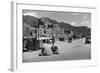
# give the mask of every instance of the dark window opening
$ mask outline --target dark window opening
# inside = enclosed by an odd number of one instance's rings
[[[45,35],[46,34],[46,30],[44,30]]]

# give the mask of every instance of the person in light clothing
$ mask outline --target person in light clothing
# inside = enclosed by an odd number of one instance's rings
[[[52,55],[51,45],[52,46],[51,44],[41,43],[40,42],[41,46],[41,54],[40,52],[39,56],[48,56]]]

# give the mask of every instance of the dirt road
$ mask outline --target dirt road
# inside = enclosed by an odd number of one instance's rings
[[[60,53],[59,55],[44,56],[39,56],[40,51],[35,51],[27,52],[23,53],[23,62],[32,62],[47,61],[51,61],[66,60],[79,60],[90,59],[91,57],[91,44],[84,44],[84,40],[82,39],[78,39],[80,40],[74,40],[72,43],[64,42],[57,41],[55,44],[57,46],[58,46]]]

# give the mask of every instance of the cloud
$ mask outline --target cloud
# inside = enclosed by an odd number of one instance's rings
[[[81,24],[90,24],[90,21],[83,21],[85,22],[81,22]]]
[[[77,13],[76,12],[72,13],[72,15],[79,15],[81,13]]]
[[[39,17],[37,14],[32,12],[33,13],[25,13],[22,15],[28,15],[36,17]]]
[[[81,22],[81,26],[82,25],[86,26],[91,27],[91,22],[87,20],[88,21]]]
[[[75,26],[77,24],[75,22],[71,22],[71,25]]]
[[[87,19],[87,16],[82,17],[85,19]]]

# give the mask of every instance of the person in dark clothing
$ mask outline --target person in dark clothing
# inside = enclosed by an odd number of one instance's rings
[[[59,50],[57,46],[54,46],[55,41],[55,37],[53,36],[52,35],[53,40],[52,38],[52,45],[51,49],[53,54],[59,54]]]
[[[68,40],[69,44],[70,42],[71,44],[72,40],[71,36]]]
[[[52,46],[51,49],[54,55],[55,54],[59,54],[59,50],[57,46]]]

